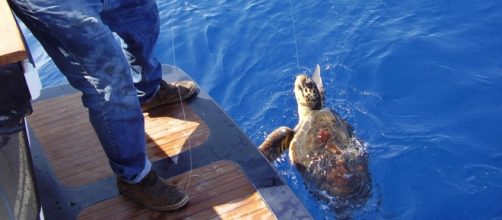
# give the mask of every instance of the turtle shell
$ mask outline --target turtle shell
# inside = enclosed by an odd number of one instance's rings
[[[352,137],[352,132],[348,124],[339,117],[336,113],[332,112],[328,109],[321,110],[312,112],[301,120],[296,129],[295,135],[290,145],[289,155],[291,160],[300,171],[304,177],[305,181],[317,186],[321,190],[323,190],[331,196],[343,196],[352,195],[355,191],[360,191],[359,187],[364,186],[369,180],[369,176],[367,168],[367,155],[365,147],[361,142]]]
[[[349,126],[337,115],[328,109],[322,109],[317,111],[313,111],[301,119],[295,130],[295,135],[290,145],[290,152],[291,161],[296,164],[305,166],[310,163],[312,156],[326,151],[335,152],[341,148],[345,148],[351,137]]]

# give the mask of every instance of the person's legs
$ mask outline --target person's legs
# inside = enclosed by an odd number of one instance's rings
[[[104,0],[105,5],[101,14],[102,21],[109,26],[112,31],[117,33],[124,40],[124,52],[131,67],[134,84],[138,91],[138,96],[140,102],[144,102],[153,95],[159,86],[162,79],[162,72],[160,63],[152,54],[153,49],[159,34],[159,17],[157,5],[154,0],[129,1],[113,0]]]
[[[117,33],[124,40],[124,52],[131,67],[134,84],[138,92],[138,97],[142,106],[144,111],[151,109],[160,105],[179,101],[181,95],[182,99],[188,98],[194,94],[196,89],[194,83],[185,81],[174,84],[168,84],[162,81],[162,71],[160,62],[151,54],[159,34],[159,13],[155,0],[135,0],[131,1],[109,0],[105,0],[105,6],[102,12],[100,13],[104,23],[108,25],[112,31]]]
[[[140,184],[147,180],[158,180],[152,177],[151,164],[146,156],[144,126],[144,121],[137,95],[130,73],[130,67],[120,47],[109,28],[103,23],[99,14],[102,7],[102,0],[75,0],[71,1],[53,0],[11,0],[11,6],[16,14],[27,26],[41,43],[61,71],[67,78],[71,85],[83,93],[82,99],[84,106],[88,108],[90,121],[94,128],[109,160],[111,167],[121,183],[149,187],[155,186],[157,190],[146,189],[141,193],[143,199],[150,200],[161,195],[172,198],[168,200],[161,198],[155,201],[164,202],[164,206],[158,209],[168,210],[184,205],[188,199],[186,195],[167,184]],[[135,187],[135,193],[144,189]],[[165,204],[173,201],[177,204]],[[145,191],[150,193],[145,198]],[[160,207],[156,203],[155,208]]]
[[[110,161],[111,167],[120,178],[132,182],[137,182],[149,172],[150,164],[146,158],[145,149],[144,123],[143,118],[136,95],[136,91],[131,80],[129,66],[111,31],[103,24],[98,13],[101,7],[100,1],[86,1],[82,0],[70,1],[46,0],[15,0],[13,6],[15,13],[27,26],[37,38],[58,67],[68,80],[71,85],[84,93],[82,99],[84,106],[89,109],[89,118]]]

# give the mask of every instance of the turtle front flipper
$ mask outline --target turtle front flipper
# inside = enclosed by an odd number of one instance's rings
[[[288,148],[290,143],[293,138],[294,134],[294,130],[290,128],[284,126],[278,128],[268,135],[264,142],[258,147],[259,151],[271,162],[272,162],[276,159]]]
[[[317,65],[315,70],[312,76],[312,79],[315,83],[318,88],[319,93],[321,97],[322,102],[324,105],[325,96],[325,92],[322,80],[320,73],[320,67],[321,66]]]

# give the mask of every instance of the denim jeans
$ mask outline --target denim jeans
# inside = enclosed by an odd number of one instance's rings
[[[88,108],[90,121],[107,155],[112,169],[118,177],[130,183],[137,183],[151,170],[151,164],[146,155],[146,140],[144,130],[144,118],[139,104],[151,98],[159,87],[162,75],[160,64],[151,54],[159,33],[159,15],[155,0],[8,0],[13,10],[39,41],[72,86],[81,91],[83,105]],[[124,46],[120,45],[112,32],[117,33],[123,40]]]

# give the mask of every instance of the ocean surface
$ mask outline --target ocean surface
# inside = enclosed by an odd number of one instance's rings
[[[372,192],[371,197],[364,206],[353,210],[353,219],[502,219],[502,69],[502,1],[495,0],[477,1],[418,0],[414,1],[357,0],[353,1],[334,0],[318,1],[307,0],[271,1],[262,0],[250,1],[160,1],[161,31],[155,54],[162,63],[175,64],[191,75],[197,83],[213,97],[250,138],[258,146],[275,127],[284,126],[294,127],[298,120],[293,84],[296,75],[302,72],[311,72],[319,63],[326,90],[326,106],[336,111],[351,124],[357,135],[368,147]],[[273,164],[316,219],[335,219],[333,212],[324,202],[319,202],[309,194],[299,173],[290,164],[287,156]],[[27,32],[27,37],[45,88],[61,84],[66,81],[31,34]]]

